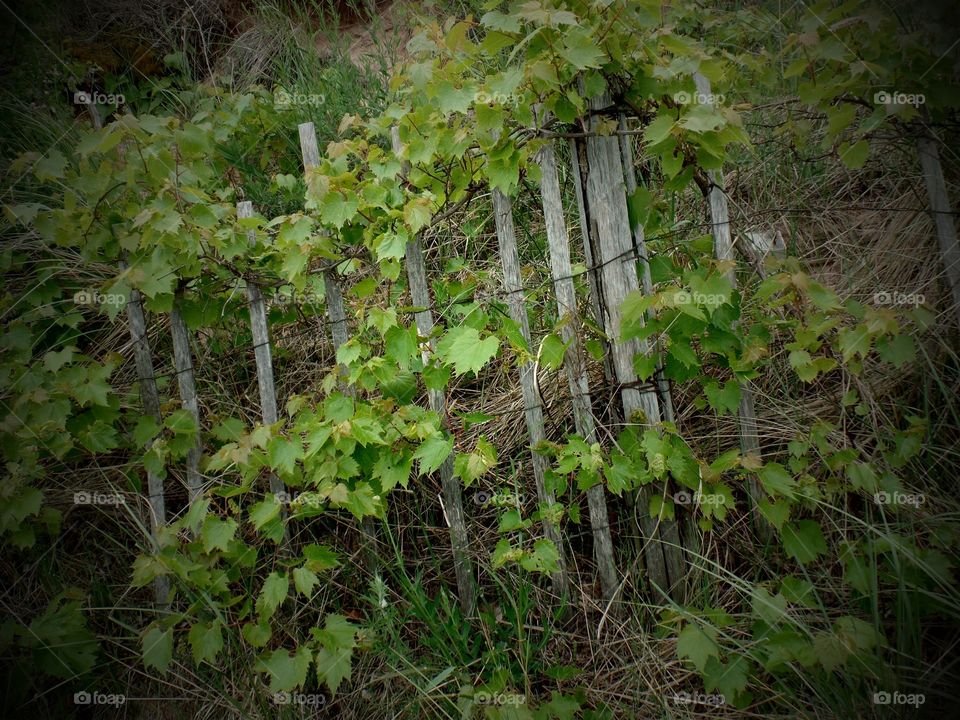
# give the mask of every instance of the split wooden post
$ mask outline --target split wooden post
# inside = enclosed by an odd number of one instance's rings
[[[144,407],[144,413],[155,420],[159,428],[162,424],[159,397],[141,296],[138,290],[132,288],[125,308],[138,376],[141,400]],[[147,468],[148,496],[152,539],[155,550],[159,548],[158,536],[161,529],[166,523],[166,516],[163,478]],[[157,576],[154,581],[155,601],[158,606],[166,605],[170,590],[169,578],[165,576]],[[94,129],[99,131],[103,127],[99,112],[93,100],[89,98],[86,104]],[[126,270],[126,262],[121,260],[119,265],[121,270]],[[152,439],[147,447],[153,444]]]
[[[637,185],[634,166],[634,149],[632,137],[626,133],[627,127],[625,115],[621,114],[619,120],[620,135],[619,140],[624,169],[625,187],[628,196],[632,196],[637,190]],[[653,348],[658,358],[654,376],[659,395],[664,421],[675,422],[675,412],[670,385],[663,373],[663,354],[658,342]],[[633,228],[634,245],[638,258],[642,265],[641,282],[644,296],[653,295],[653,286],[649,261],[649,255],[645,241],[645,230],[639,221]],[[652,309],[647,315],[652,318]]]
[[[159,427],[162,423],[159,398],[151,352],[147,335],[146,323],[140,293],[132,288],[125,308],[138,376],[140,394],[145,416],[152,417]],[[151,530],[155,551],[159,547],[158,536],[161,529],[166,523],[166,516],[163,478],[148,468],[147,475]],[[159,575],[154,581],[155,602],[158,606],[166,604],[170,589],[169,577]],[[125,267],[121,262],[121,270]]]
[[[524,299],[519,257],[510,199],[498,189],[492,189],[494,215],[503,270],[508,307],[512,319],[519,327],[522,335],[528,346],[532,348],[532,342],[527,311]],[[531,446],[531,461],[538,500],[542,506],[552,507],[556,502],[553,492],[546,489],[545,476],[549,465],[546,457],[537,452],[534,448],[546,439],[542,403],[536,384],[536,364],[528,359],[519,367],[520,382],[525,411],[525,418]],[[566,595],[568,588],[566,573],[565,551],[559,527],[547,520],[543,523],[544,534],[558,550],[560,571],[551,575],[554,590],[561,598]]]
[[[272,363],[272,354],[266,308],[261,288],[256,282],[248,281],[246,285],[250,322],[261,407],[261,415],[264,425],[271,426],[278,422],[277,398]],[[284,483],[275,473],[270,473],[268,481],[271,492],[281,500],[287,495]],[[237,218],[241,219],[253,217],[253,206],[251,201],[242,201],[237,204]],[[250,245],[255,245],[255,230],[249,230],[248,239]],[[281,519],[286,520],[286,508],[281,507]],[[288,532],[284,522],[284,538],[286,541]]]
[[[327,316],[335,352],[350,339],[340,282],[335,267],[324,271],[324,282]],[[305,174],[318,165],[320,160],[318,143],[314,123],[308,122],[298,126],[302,157]],[[366,568],[374,575],[378,570],[378,559],[376,550],[377,530],[370,516],[364,516],[361,521],[361,529],[367,540],[364,553]],[[356,395],[355,388],[346,382],[346,369],[337,364],[340,391],[345,395],[355,399]]]
[[[465,615],[470,616],[475,612],[476,589],[473,565],[469,555],[469,537],[467,532],[460,483],[454,476],[453,457],[452,452],[439,468],[443,491],[444,513],[449,526],[460,605]],[[431,299],[419,234],[407,242],[405,252],[405,267],[413,306],[423,309],[415,313],[415,321],[419,336],[429,339],[423,353],[424,362],[428,361],[433,349],[433,342],[430,338],[434,325]],[[437,413],[445,426],[447,417],[446,398],[443,391],[428,389],[428,401],[432,410]],[[398,128],[392,127],[391,132],[392,149],[397,157],[401,156],[402,147]],[[409,163],[404,162],[404,173],[409,171]]]
[[[648,388],[639,385],[633,362],[635,354],[650,352],[646,342],[635,339],[621,341],[621,306],[628,294],[639,289],[633,240],[626,202],[626,192],[619,144],[616,137],[598,135],[597,129],[601,119],[598,115],[612,104],[607,94],[591,101],[590,135],[585,140],[587,160],[586,200],[590,225],[596,232],[585,232],[585,237],[596,244],[593,254],[595,261],[600,263],[604,325],[611,347],[614,371],[620,387],[620,396],[626,423],[634,422],[638,413],[642,415],[643,424],[654,426],[662,420],[657,392],[652,385]],[[673,521],[648,517],[647,510],[653,487],[645,486],[636,493],[640,514],[640,525],[644,534],[646,570],[651,582],[669,596],[684,578],[682,551],[677,524]]]
[[[588,215],[582,182],[581,161],[579,154],[580,147],[574,138],[570,138],[569,143],[571,174],[577,205],[579,222],[582,229],[584,258],[587,269],[587,276],[591,311],[593,316],[593,321],[600,327],[603,323],[599,270],[595,264],[587,234],[589,230]],[[613,373],[608,353],[604,353],[603,358],[604,376],[608,384],[613,382]]]
[[[335,349],[339,348],[349,340],[349,334],[340,281],[334,267],[324,271],[324,283],[328,322],[331,328],[331,334]],[[318,143],[314,123],[308,122],[298,126],[304,168],[305,174],[320,163]],[[342,391],[351,397],[355,395],[354,389],[341,380],[340,386]],[[342,368],[338,370],[342,378]]]
[[[721,171],[712,170],[707,173],[710,183],[708,198],[716,257],[720,260],[735,263],[735,257],[730,226],[729,210],[724,188],[724,181]],[[743,454],[761,456],[758,427],[755,409],[753,389],[748,381],[739,381],[741,396],[738,415],[740,442]],[[764,496],[759,480],[754,475],[748,479],[748,491],[754,512],[754,526],[762,540],[769,541],[773,538],[771,529],[757,509],[758,503]],[[695,73],[694,78],[697,91],[712,104],[710,80],[699,73]],[[732,266],[725,276],[736,289],[736,276]]]
[[[588,377],[578,333],[580,328],[575,288],[573,280],[568,237],[563,212],[561,195],[554,150],[550,144],[540,150],[539,161],[541,172],[541,192],[550,256],[551,269],[557,301],[562,340],[568,345],[564,358],[576,429],[589,445],[597,441]],[[619,583],[614,557],[604,486],[598,483],[586,491],[587,495],[594,549],[604,600],[609,604],[615,599]]]
[[[189,451],[187,457],[187,485],[189,500],[191,504],[202,494],[202,478],[199,471],[199,463],[201,455],[200,434],[200,418],[189,332],[182,315],[181,307],[183,296],[182,289],[177,289],[170,320],[174,359],[174,367],[177,377],[179,391],[183,408],[187,410],[193,418],[196,426],[196,436],[194,445]]]
[[[960,322],[960,249],[946,185],[937,147],[938,139],[927,129],[917,142],[918,153],[928,195],[945,272],[953,303],[953,308]]]

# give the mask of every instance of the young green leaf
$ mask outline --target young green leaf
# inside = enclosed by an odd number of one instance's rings
[[[338,648],[332,651],[323,646],[318,651],[316,657],[316,669],[318,681],[325,683],[330,690],[331,695],[335,695],[343,680],[350,680],[351,674],[352,648]]]
[[[222,625],[215,621],[210,623],[198,622],[192,626],[188,634],[188,640],[191,646],[195,664],[199,666],[203,662],[214,663],[217,656],[223,647]]]
[[[456,375],[461,375],[469,372],[478,373],[496,354],[499,347],[499,339],[493,335],[481,340],[478,330],[471,327],[459,326],[449,330],[446,334],[437,344],[437,354],[449,365],[453,365]]]
[[[827,547],[819,524],[812,520],[802,520],[789,523],[782,529],[782,539],[785,551],[802,564],[807,564],[827,552]]]
[[[716,641],[717,633],[715,629],[709,626],[701,627],[694,623],[687,623],[679,635],[677,641],[677,654],[679,658],[690,660],[699,672],[703,672],[709,659],[719,657],[719,646]]]
[[[267,620],[273,616],[280,605],[287,598],[289,587],[289,580],[286,575],[273,571],[267,578],[264,583],[260,594],[256,602],[256,610],[262,620]]]
[[[200,534],[205,552],[209,553],[215,549],[227,552],[230,542],[234,537],[239,524],[231,517],[221,521],[213,515],[209,515],[205,518]]]
[[[162,673],[166,672],[172,660],[173,646],[173,629],[162,630],[154,625],[144,635],[142,639],[142,657],[145,667],[154,668]]]
[[[302,687],[306,680],[307,673],[312,659],[312,654],[308,647],[300,646],[292,656],[287,650],[279,649],[257,660],[257,671],[268,674],[271,693],[283,692]]]

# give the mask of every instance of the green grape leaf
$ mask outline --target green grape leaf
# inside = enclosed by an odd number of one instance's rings
[[[704,386],[704,390],[711,407],[717,411],[721,416],[728,412],[731,414],[737,414],[739,407],[741,397],[741,393],[739,385],[736,381],[731,380],[724,383],[722,389],[717,382],[710,382]]]
[[[801,564],[806,564],[827,553],[827,547],[819,524],[812,520],[801,520],[786,524],[781,532],[784,550]]]
[[[726,701],[736,706],[741,704],[739,696],[744,693],[750,676],[750,662],[744,655],[735,655],[726,663],[721,662],[715,657],[710,659],[703,674],[704,678],[704,687],[707,692],[719,691]]]
[[[312,654],[309,648],[301,645],[293,655],[283,649],[278,649],[265,656],[258,659],[257,668],[259,672],[266,673],[269,677],[270,690],[275,693],[288,691],[302,687],[305,682],[312,658]]]
[[[276,436],[270,440],[268,448],[268,456],[271,467],[280,475],[291,475],[294,471],[296,464],[303,456],[303,444],[299,438],[291,439],[281,436]]]
[[[865,140],[861,140],[851,145],[845,142],[839,146],[839,156],[842,163],[849,169],[860,169],[865,163],[870,151],[870,144]]]
[[[644,132],[644,137],[648,145],[652,146],[657,144],[664,140],[669,136],[675,125],[675,119],[667,115],[658,115],[646,128]]]
[[[771,595],[763,586],[757,586],[752,589],[751,606],[753,615],[770,625],[776,625],[786,620],[787,598],[779,594],[775,596]]]
[[[842,328],[838,333],[838,341],[844,362],[848,362],[852,359],[854,355],[858,355],[863,359],[869,352],[871,344],[871,338],[869,330],[866,325],[862,324],[854,328]]]
[[[453,365],[456,375],[462,375],[468,372],[478,373],[496,354],[499,347],[499,339],[493,335],[481,340],[478,330],[462,325],[448,331],[437,344],[437,354],[449,365]]]
[[[253,647],[264,647],[269,641],[272,635],[272,632],[268,622],[262,620],[255,624],[250,622],[246,623],[242,626],[241,632],[245,640]]]
[[[767,463],[758,473],[762,485],[767,492],[773,497],[780,496],[790,498],[794,497],[796,481],[787,469],[782,465],[778,463]]]
[[[316,572],[320,572],[329,569],[337,568],[341,563],[335,551],[328,547],[315,544],[312,544],[305,547],[303,550],[305,560],[304,567]]]
[[[213,515],[208,515],[204,521],[200,535],[203,543],[204,552],[209,553],[215,548],[225,552],[229,550],[229,544],[233,539],[239,524],[231,518],[220,520]]]
[[[894,367],[899,368],[915,359],[916,355],[916,346],[912,338],[907,335],[897,335],[890,338],[883,338],[877,342],[877,351],[882,361],[892,364]]]
[[[470,486],[474,481],[496,465],[497,455],[494,446],[481,436],[478,440],[475,450],[471,453],[458,455],[455,460],[454,467],[454,474],[462,478],[466,487]]]
[[[281,604],[287,597],[289,589],[289,580],[286,575],[273,571],[266,579],[260,594],[256,602],[256,610],[262,620],[267,620],[274,615]]]
[[[709,659],[719,657],[719,646],[716,640],[717,634],[715,629],[709,626],[701,627],[693,623],[687,623],[679,635],[677,641],[677,656],[682,659],[689,659],[697,669],[702,673]]]
[[[816,597],[815,587],[811,582],[788,575],[783,578],[780,592],[789,602],[811,608],[816,607],[815,601]]]
[[[211,623],[198,622],[192,626],[188,634],[188,640],[191,646],[195,664],[199,666],[203,662],[214,663],[224,644],[222,632],[222,625],[215,621]]]
[[[330,690],[331,695],[335,695],[343,680],[350,680],[351,674],[352,648],[338,648],[332,651],[324,647],[318,650],[316,657],[316,668],[318,682],[324,682]]]
[[[257,530],[261,530],[269,523],[279,517],[281,508],[281,504],[273,494],[267,496],[264,500],[251,506],[248,511],[250,521]]]
[[[173,648],[173,632],[172,627],[164,631],[154,625],[145,633],[142,639],[142,659],[146,667],[155,669],[162,673],[166,672],[172,660]]]
[[[540,346],[539,357],[539,361],[543,366],[552,370],[558,369],[562,366],[566,350],[568,346],[560,337],[552,333],[544,337]]]
[[[569,31],[564,39],[564,47],[560,52],[561,56],[579,70],[583,70],[587,68],[599,68],[605,55],[595,43],[587,30],[580,27],[575,27]]]
[[[292,573],[296,590],[301,594],[307,597],[311,597],[314,587],[319,583],[319,579],[313,571],[305,567],[294,568]]]
[[[453,439],[444,437],[441,435],[434,435],[421,444],[413,456],[414,459],[419,461],[419,475],[424,475],[437,470],[449,455],[453,448]]]
[[[344,616],[336,614],[328,614],[325,619],[325,627],[321,630],[312,631],[315,637],[329,650],[354,648],[356,644],[355,636],[358,628],[348,621]]]

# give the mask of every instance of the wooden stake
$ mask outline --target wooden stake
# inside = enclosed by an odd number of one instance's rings
[[[441,464],[440,471],[444,502],[444,514],[449,524],[460,605],[465,615],[471,616],[475,611],[476,592],[473,566],[469,556],[469,537],[467,532],[460,484],[453,474],[453,453]],[[425,308],[414,315],[419,336],[430,339],[434,325],[432,303],[419,236],[415,236],[406,244],[405,267],[413,306]],[[447,422],[446,398],[442,391],[428,389],[428,401],[432,410],[438,414],[445,426]],[[399,158],[402,148],[398,130],[395,126],[391,131],[392,149]],[[433,350],[433,340],[428,339],[422,356],[426,362]],[[409,166],[405,163],[405,173]]]
[[[708,174],[710,182],[708,198],[716,255],[719,260],[736,261],[730,228],[729,210],[726,196],[723,189],[724,181],[721,171],[711,170]],[[762,456],[759,439],[753,392],[752,386],[746,381],[739,381],[741,396],[738,419],[741,449],[744,455]],[[757,502],[765,496],[758,480],[754,475],[748,479],[748,492],[754,512],[754,527],[765,543],[773,539],[771,529],[757,508]],[[709,79],[699,73],[694,73],[694,79],[698,93],[708,98],[712,95]],[[726,276],[735,289],[737,284],[734,270],[731,267]]]
[[[632,135],[627,134],[626,117],[621,114],[619,120],[619,126],[622,132],[619,139],[624,169],[625,187],[628,196],[632,196],[637,189],[637,185],[634,166],[634,151]],[[655,377],[664,420],[675,423],[675,414],[670,385],[663,373],[663,355],[662,350],[657,343],[653,349],[658,358]],[[645,242],[645,233],[642,224],[638,223],[633,228],[634,246],[637,252],[637,256],[642,265],[641,282],[644,296],[649,296],[654,293],[649,261],[649,256]],[[648,313],[652,320],[652,310]]]
[[[647,341],[621,341],[621,305],[629,293],[639,289],[633,240],[626,203],[626,191],[619,145],[615,137],[592,136],[585,139],[588,168],[586,198],[589,211],[588,221],[596,228],[596,234],[590,233],[590,240],[596,243],[593,256],[601,265],[602,296],[605,329],[610,342],[614,371],[620,386],[620,396],[626,421],[654,426],[661,421],[660,405],[657,392],[653,387],[639,387],[632,361],[636,353],[649,353]],[[684,575],[678,529],[674,521],[651,519],[646,511],[653,488],[645,485],[636,493],[645,545],[646,570],[651,581],[669,596],[675,586],[679,587]],[[609,97],[605,95],[591,102],[591,109],[596,113],[610,106]],[[601,119],[593,113],[590,121],[592,131]]]
[[[948,194],[937,146],[938,139],[930,133],[920,137],[918,141],[918,153],[927,190],[948,285],[951,291],[954,311],[960,322],[960,249]]]
[[[588,269],[587,274],[589,293],[590,307],[593,321],[601,328],[603,324],[599,271],[594,262],[591,245],[588,235],[592,230],[589,225],[587,208],[583,190],[583,182],[585,163],[581,164],[580,152],[581,146],[572,137],[569,141],[571,173],[578,211],[578,215],[583,237],[584,260]],[[613,373],[608,352],[603,354],[604,377],[608,384],[613,384]]]
[[[335,269],[324,271],[324,282],[328,321],[330,325],[335,352],[350,339],[340,281]],[[298,125],[304,169],[306,174],[319,164],[319,149],[314,124],[310,122]],[[364,550],[365,566],[372,575],[379,571],[379,560],[376,547],[378,533],[372,517],[364,516],[361,521],[361,530],[366,539]],[[355,388],[346,381],[346,369],[337,363],[337,372],[340,379],[339,386],[342,393],[351,398],[356,398]]]
[[[131,289],[130,296],[125,308],[138,376],[140,393],[145,415],[154,419],[158,426],[162,425],[159,397],[141,297],[137,290]],[[148,488],[148,501],[150,509],[150,520],[154,549],[159,549],[158,536],[161,529],[166,523],[166,516],[163,478],[148,468],[147,472]],[[169,577],[159,575],[154,581],[155,602],[159,606],[165,605],[170,591]],[[121,262],[121,269],[125,269],[125,264]]]
[[[496,188],[492,192],[494,213],[509,311],[512,319],[518,325],[528,347],[533,347],[523,292],[520,265],[510,199]],[[538,499],[541,505],[549,507],[557,502],[552,492],[546,489],[544,477],[549,466],[547,458],[532,449],[546,439],[541,400],[536,384],[536,364],[528,360],[520,366],[520,383],[524,402],[526,422],[531,445],[531,459]],[[544,535],[555,545],[559,554],[560,571],[551,575],[555,592],[561,597],[566,596],[567,588],[565,553],[560,532],[557,526],[550,522],[543,522]]]
[[[272,426],[278,422],[277,400],[272,363],[272,356],[266,307],[260,286],[254,282],[246,282],[246,289],[251,329],[261,406],[261,416],[265,425]],[[272,493],[280,498],[287,497],[285,485],[276,474],[271,472],[268,477],[269,486]],[[251,201],[242,201],[237,204],[237,219],[253,218],[253,206]],[[284,525],[284,542],[289,539],[286,523],[287,513],[285,507],[281,507],[281,521]],[[251,230],[247,233],[250,245],[255,245],[255,231]]]
[[[174,364],[182,405],[193,416],[197,429],[195,442],[187,456],[187,486],[190,504],[202,494],[202,478],[199,471],[199,461],[201,456],[200,433],[200,417],[195,382],[194,369],[188,329],[182,316],[181,307],[183,296],[182,290],[178,290],[175,297],[170,320],[173,344]]]
[[[550,256],[551,269],[557,301],[562,340],[568,345],[564,359],[569,386],[576,430],[590,444],[597,441],[588,377],[579,338],[580,324],[570,258],[569,243],[563,214],[561,194],[553,146],[547,145],[540,151],[539,160],[541,171],[541,192]],[[619,583],[615,562],[604,488],[598,484],[586,491],[594,544],[594,553],[599,573],[604,600],[610,604],[616,596]]]
[[[246,283],[251,328],[261,405],[261,415],[265,425],[275,425],[278,421],[277,401],[272,363],[272,356],[266,308],[261,289],[255,281]],[[253,207],[251,201],[243,201],[237,204],[237,219],[253,218]],[[271,474],[270,479],[271,492],[278,494],[285,492],[285,484],[275,475]],[[255,243],[255,232],[251,230],[248,234],[251,245]]]

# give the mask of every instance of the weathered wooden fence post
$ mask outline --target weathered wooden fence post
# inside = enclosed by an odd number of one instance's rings
[[[159,427],[162,423],[158,390],[156,385],[155,374],[140,293],[132,288],[125,308],[138,377],[140,394],[145,416],[153,418]],[[157,537],[160,530],[166,523],[166,515],[163,479],[154,472],[147,469],[148,497],[152,535],[155,550],[157,546]],[[159,575],[154,581],[155,600],[158,606],[166,603],[170,589],[169,577]],[[121,262],[121,270],[125,267]]]
[[[570,392],[576,431],[590,444],[597,441],[595,420],[593,414],[588,377],[579,335],[580,327],[575,288],[573,280],[568,238],[562,207],[562,201],[553,146],[548,144],[540,150],[539,161],[541,172],[541,192],[550,256],[551,269],[557,301],[562,340],[568,345],[564,359]],[[619,583],[614,557],[604,486],[598,483],[586,491],[587,495],[594,549],[604,599],[609,605],[615,598]]]
[[[947,281],[950,289],[955,312],[960,322],[960,249],[946,185],[937,147],[938,141],[931,131],[926,129],[916,144],[926,186]]]
[[[335,267],[324,271],[324,281],[327,316],[335,349],[339,348],[349,340],[349,334],[340,281]],[[320,159],[317,139],[314,123],[309,122],[298,125],[304,170],[306,174],[314,167],[319,164]],[[356,395],[354,389],[341,379],[340,386],[342,391],[352,397]],[[343,369],[339,367],[338,372],[342,375]]]
[[[724,183],[722,172],[712,169],[708,174],[710,185],[708,192],[708,199],[716,256],[719,260],[736,261],[730,228],[728,203],[723,187]],[[747,380],[739,383],[741,395],[738,418],[740,441],[743,454],[761,456],[758,428],[755,409],[753,389]],[[751,476],[748,481],[748,491],[754,512],[754,526],[761,538],[768,542],[772,537],[771,529],[757,510],[757,502],[765,496],[756,476]],[[694,79],[698,93],[713,104],[710,82],[707,78],[699,73],[694,73]],[[728,279],[736,289],[736,276],[733,267],[727,273]]]
[[[340,282],[335,266],[324,271],[324,283],[328,322],[330,326],[335,352],[350,339]],[[314,123],[308,122],[298,126],[304,170],[305,174],[320,163],[319,148]],[[369,572],[376,573],[378,569],[378,559],[376,546],[377,538],[377,530],[371,517],[365,516],[361,521],[362,534],[366,537],[364,556],[365,564]],[[346,382],[345,374],[346,370],[337,363],[337,372],[340,379],[339,385],[341,392],[352,398],[356,397],[355,388]]]
[[[595,263],[588,238],[589,224],[588,215],[582,182],[581,161],[579,154],[580,147],[575,138],[569,138],[569,144],[571,177],[577,204],[579,223],[582,230],[584,259],[586,265],[590,304],[592,319],[600,328],[603,324],[599,270]],[[613,383],[613,372],[608,354],[604,352],[602,360],[605,380],[609,383]]]
[[[492,189],[494,215],[504,276],[504,286],[511,318],[518,326],[528,346],[532,348],[532,342],[524,296],[516,238],[510,199],[498,189]],[[536,384],[536,364],[528,359],[519,367],[520,382],[525,411],[525,418],[531,445],[531,460],[538,500],[541,505],[552,506],[556,502],[553,493],[546,489],[544,477],[549,465],[547,459],[533,448],[546,439],[541,399]],[[565,550],[559,528],[550,521],[543,521],[544,535],[556,546],[559,556],[560,571],[551,575],[554,589],[560,597],[565,597],[567,589]]]
[[[634,149],[631,137],[627,132],[627,125],[625,116],[621,114],[619,121],[620,136],[619,140],[624,169],[625,187],[628,196],[632,196],[637,190],[634,162]],[[654,377],[658,390],[664,421],[675,422],[675,414],[670,385],[663,373],[663,354],[658,342],[654,344],[654,351],[658,357]],[[641,282],[644,295],[648,296],[654,293],[644,229],[639,221],[633,228],[634,245],[639,259],[642,265]],[[652,310],[647,315],[652,317]]]
[[[440,466],[440,473],[444,499],[444,513],[449,524],[460,606],[466,615],[472,615],[475,608],[476,594],[474,572],[469,553],[469,538],[467,532],[460,483],[453,475],[453,453]],[[432,304],[420,240],[418,234],[407,243],[405,253],[405,266],[413,307],[424,308],[415,313],[415,321],[420,337],[430,338],[434,325]],[[447,416],[446,399],[443,391],[428,389],[428,399],[431,409],[438,414],[445,425]],[[392,149],[399,158],[402,150],[398,127],[391,128]],[[429,347],[424,349],[424,361],[428,359],[433,347],[433,341],[428,339]],[[404,172],[408,171],[410,163],[404,163]]]
[[[659,341],[655,340],[651,349],[656,357],[656,364],[653,376],[653,382],[657,391],[662,419],[671,423],[675,422],[675,413],[670,384],[664,374],[663,353]],[[634,163],[634,150],[632,138],[627,131],[626,115],[620,114],[618,126],[620,131],[619,140],[625,183],[625,189],[628,196],[636,192],[637,186]],[[642,267],[640,277],[643,294],[648,296],[654,293],[644,228],[639,222],[632,227],[634,249]],[[684,545],[687,550],[699,551],[699,540],[698,529],[692,515],[686,513],[684,519],[688,528]],[[679,525],[661,526],[668,542],[680,544]],[[647,315],[651,320],[654,316],[654,310],[648,310]],[[639,507],[634,511],[647,512],[647,508]],[[682,572],[682,568],[678,568],[673,572]],[[641,347],[648,346],[644,342]]]
[[[187,457],[187,485],[189,501],[191,505],[202,493],[202,478],[199,471],[199,463],[201,455],[200,432],[200,417],[189,332],[183,317],[181,308],[184,292],[179,288],[176,293],[170,317],[171,332],[173,344],[174,364],[182,406],[188,411],[193,418],[196,426],[196,436],[194,445],[189,451]]]
[[[266,307],[261,288],[256,282],[246,281],[246,289],[260,400],[261,404],[261,415],[264,425],[271,426],[278,422],[277,400],[272,363],[272,355]],[[274,472],[269,474],[269,486],[272,493],[280,498],[286,497],[285,485]],[[251,201],[242,201],[237,204],[237,219],[253,218],[253,206]],[[249,230],[248,239],[251,245],[255,245],[255,230]],[[286,520],[286,508],[281,507],[281,519]],[[284,523],[284,538],[286,541],[288,532]]]
[[[599,114],[612,106],[607,94],[590,102],[592,112],[585,141],[587,161],[586,200],[591,231],[585,232],[585,237],[595,244],[593,259],[601,265],[600,277],[605,331],[610,341],[614,371],[620,387],[620,397],[627,423],[639,421],[653,427],[661,420],[660,404],[656,389],[640,386],[633,365],[635,353],[648,353],[647,343],[634,340],[623,342],[621,338],[621,305],[628,294],[639,289],[634,246],[626,202],[626,191],[619,144],[616,137],[598,135]],[[651,582],[668,596],[684,579],[682,551],[677,522],[649,517],[647,509],[653,488],[647,485],[637,492],[641,528],[644,534],[646,570]]]
[[[145,415],[153,418],[159,427],[163,425],[154,367],[147,333],[145,316],[139,291],[131,289],[125,308],[138,376],[141,400],[143,404]],[[166,514],[163,478],[147,468],[148,500],[152,538],[155,550],[158,546],[157,540],[160,529],[166,524]],[[159,575],[154,581],[155,602],[159,606],[166,604],[170,589],[169,577]],[[102,121],[95,103],[91,100],[86,103],[94,130],[102,130]],[[126,262],[121,259],[119,266],[122,271],[126,269]]]

